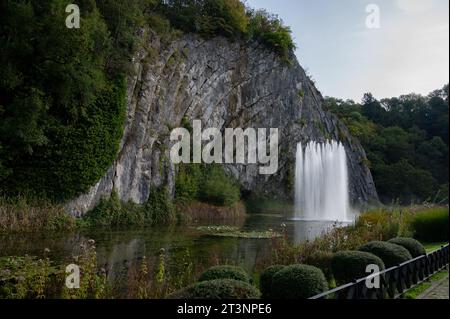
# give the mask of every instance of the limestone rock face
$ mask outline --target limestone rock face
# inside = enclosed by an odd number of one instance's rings
[[[115,188],[121,200],[142,203],[147,201],[151,189],[165,187],[173,194],[177,167],[170,162],[170,132],[181,125],[183,118],[202,121],[202,128],[279,128],[279,169],[275,175],[259,175],[259,165],[228,164],[223,167],[239,180],[244,190],[282,200],[292,200],[296,147],[298,142],[336,140],[343,142],[347,152],[350,177],[350,196],[353,203],[364,203],[377,199],[377,194],[362,146],[336,117],[323,109],[323,98],[293,55],[291,64],[280,60],[275,54],[256,42],[230,42],[223,38],[205,40],[193,35],[185,35],[170,44],[163,44],[156,35],[146,35],[144,48],[137,55],[133,64],[135,71],[128,79],[127,116],[124,135],[117,158],[103,178],[87,193],[67,204],[68,210],[75,215],[81,215],[94,207],[102,197],[109,197]]]

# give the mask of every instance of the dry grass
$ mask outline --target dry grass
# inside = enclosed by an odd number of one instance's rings
[[[178,205],[177,210],[181,212],[185,218],[189,220],[196,221],[216,221],[233,220],[244,219],[246,216],[246,211],[245,206],[242,202],[238,202],[238,203],[230,207],[220,206],[215,206],[210,204],[198,202],[193,202],[188,204]]]
[[[8,198],[0,197],[0,233],[13,232],[30,232],[54,230],[65,230],[75,228],[75,218],[67,214],[63,206],[42,200],[31,200],[24,197]]]

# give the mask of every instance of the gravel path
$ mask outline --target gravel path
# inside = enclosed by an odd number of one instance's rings
[[[448,277],[444,279],[431,287],[421,295],[418,299],[449,299],[449,276],[446,276]]]

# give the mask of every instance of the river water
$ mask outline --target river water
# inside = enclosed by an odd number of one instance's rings
[[[188,253],[193,264],[200,269],[205,269],[212,265],[221,264],[231,264],[241,266],[250,273],[254,273],[255,269],[260,261],[269,256],[272,239],[257,239],[214,237],[198,230],[197,226],[214,225],[223,225],[239,227],[242,231],[267,231],[271,229],[277,232],[284,232],[288,239],[297,243],[312,239],[320,235],[333,225],[328,222],[313,222],[289,220],[280,215],[251,215],[243,220],[207,223],[197,223],[181,226],[163,226],[135,229],[89,229],[72,232],[59,233],[13,234],[0,236],[0,256],[21,256],[26,255],[42,257],[45,248],[50,249],[49,257],[55,262],[62,265],[70,263],[74,252],[83,240],[94,239],[97,250],[98,263],[105,267],[112,281],[122,269],[137,265],[143,256],[150,257],[157,257],[163,247],[166,255],[176,257]],[[175,264],[181,262],[176,258],[169,258],[170,262]]]

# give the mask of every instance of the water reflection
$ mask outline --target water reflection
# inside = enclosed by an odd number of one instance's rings
[[[98,261],[107,270],[109,280],[115,280],[124,269],[129,269],[137,265],[144,256],[158,258],[160,249],[164,248],[168,257],[167,261],[176,267],[180,257],[188,251],[194,265],[205,268],[215,264],[234,264],[238,265],[253,273],[257,263],[270,255],[270,239],[223,238],[210,236],[200,232],[196,228],[197,224],[172,227],[157,227],[128,230],[95,229],[69,233],[15,234],[0,236],[0,256],[22,256],[26,254],[36,256],[42,256],[44,249],[48,247],[51,251],[51,259],[61,264],[72,262],[72,257],[78,246],[83,240],[92,239],[96,242]],[[312,240],[337,225],[332,223],[320,222],[290,221],[280,215],[253,215],[241,222],[222,222],[218,224],[238,226],[244,231],[266,231],[270,229],[280,232],[286,231],[288,238],[296,243]]]

